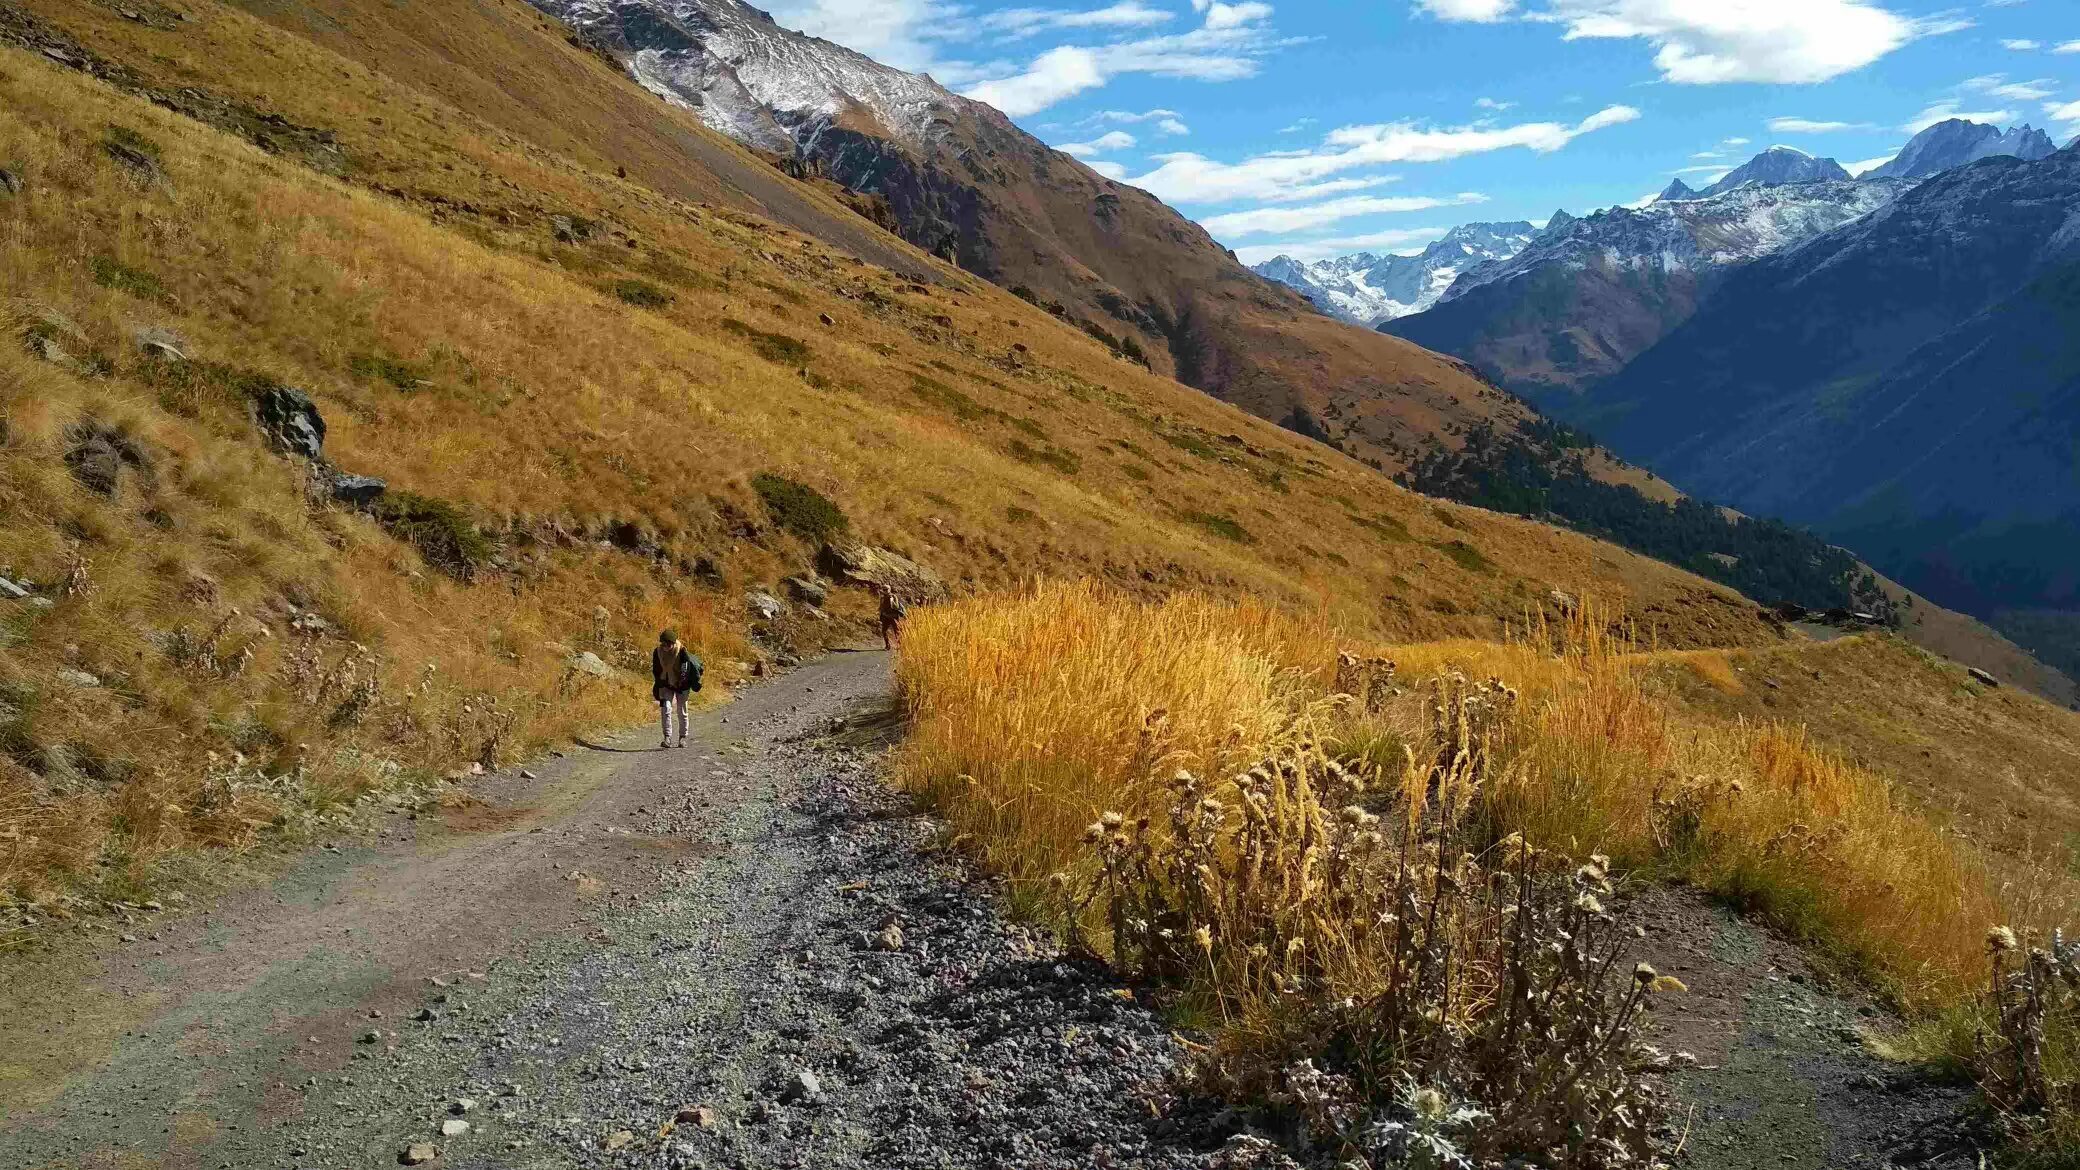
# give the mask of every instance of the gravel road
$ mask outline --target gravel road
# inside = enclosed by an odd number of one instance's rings
[[[190,914],[116,926],[130,941],[91,936],[0,964],[0,1167],[490,1167],[887,1168],[1208,1168],[1272,1165],[1217,1152],[1232,1122],[1164,1095],[1185,1048],[1158,1017],[1102,970],[1066,960],[1002,915],[990,887],[939,846],[936,826],[876,780],[877,731],[890,725],[886,655],[842,652],[745,691],[734,703],[697,715],[694,746],[659,752],[646,730],[472,784],[470,800],[437,812],[394,812],[369,833],[324,846]],[[1656,1040],[1696,1059],[1670,1076],[1684,1109],[1682,1165],[1699,1170],[1976,1165],[1979,1136],[1959,1119],[1965,1093],[1873,1057],[1862,1040],[1891,1023],[1853,992],[1827,990],[1796,949],[1689,893],[1653,889],[1625,909],[1646,930],[1640,952],[1693,990],[1663,999]]]
[[[563,761],[460,816],[403,826],[372,845],[319,853],[275,882],[121,948],[83,973],[84,993],[32,1011],[28,1041],[48,1061],[82,1065],[53,1097],[17,1091],[0,1129],[0,1166],[375,1167],[422,1157],[437,1167],[1188,1167],[1206,1163],[1187,1126],[1168,1119],[1158,1090],[1182,1051],[1165,1026],[1101,971],[1064,960],[999,915],[986,887],[935,846],[935,827],[874,779],[872,750],[831,743],[833,723],[887,703],[885,655],[836,654],[700,717],[695,746],[659,753],[642,732]]]

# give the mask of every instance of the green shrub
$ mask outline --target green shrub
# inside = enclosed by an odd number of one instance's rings
[[[1453,541],[1434,545],[1456,564],[1467,571],[1483,573],[1492,573],[1496,567],[1474,547],[1463,541]]]
[[[911,390],[921,397],[964,421],[971,421],[989,416],[994,411],[957,389],[937,379],[921,374],[912,374]]]
[[[750,340],[754,352],[766,360],[783,366],[800,367],[811,359],[813,352],[805,342],[789,336],[760,330],[744,322],[731,318],[721,320],[722,328]]]
[[[399,391],[408,393],[417,391],[429,378],[429,372],[417,365],[385,355],[364,353],[351,356],[348,363],[350,371],[363,379],[387,383]]]
[[[1254,544],[1254,538],[1243,526],[1233,519],[1223,515],[1199,512],[1187,512],[1182,515],[1183,519],[1206,529],[1222,538],[1244,544]]]
[[[369,506],[371,515],[393,536],[414,546],[429,564],[461,580],[470,580],[492,555],[493,545],[458,506],[450,502],[394,488]]]
[[[752,486],[766,506],[775,524],[809,542],[820,543],[849,529],[850,521],[840,506],[811,487],[777,474],[761,473],[753,477]]]
[[[147,363],[140,371],[143,382],[154,391],[160,405],[169,412],[186,418],[197,419],[226,412],[243,413],[247,402],[276,383],[262,373],[226,364],[203,360],[184,361]]]
[[[613,294],[625,303],[638,308],[661,309],[669,307],[677,297],[671,292],[644,281],[628,278],[616,282],[612,288]]]
[[[1367,517],[1353,514],[1349,517],[1353,523],[1370,530],[1392,541],[1404,543],[1413,542],[1414,538],[1401,521],[1389,515],[1383,514]]]
[[[126,154],[140,156],[154,164],[162,162],[162,151],[156,142],[136,131],[124,126],[111,124],[103,140],[103,147],[112,155],[121,160]]]
[[[110,256],[96,256],[89,261],[90,272],[95,282],[103,287],[143,299],[158,301],[167,300],[167,294],[163,283],[152,273],[129,267]]]
[[[1074,475],[1081,469],[1080,459],[1071,453],[1054,448],[1036,448],[1020,440],[1013,440],[1007,449],[1009,454],[1022,462],[1049,466],[1067,475]]]

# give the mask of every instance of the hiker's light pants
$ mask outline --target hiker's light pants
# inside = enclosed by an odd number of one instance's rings
[[[676,707],[678,723],[678,738],[682,741],[686,738],[688,729],[687,696],[686,692],[677,692],[659,700],[661,735],[664,740],[672,739],[672,713]]]

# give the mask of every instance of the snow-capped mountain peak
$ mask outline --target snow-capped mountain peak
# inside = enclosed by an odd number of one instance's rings
[[[1481,265],[1461,275],[1439,299],[1450,301],[1480,286],[1546,266],[1698,272],[1740,264],[1789,248],[1882,207],[1909,185],[1898,180],[1861,182],[1847,179],[1770,186],[1752,181],[1719,194],[1650,203],[1642,208],[1616,207],[1570,221],[1562,231],[1549,230],[1510,258]]]
[[[736,0],[532,0],[535,6],[599,38],[616,51],[639,83],[670,101],[696,111],[713,130],[763,149],[792,155],[828,126],[847,126],[922,148],[952,130],[959,118],[981,115],[1002,119],[986,106],[955,95],[926,76],[895,69],[833,42],[780,28],[767,13]]]
[[[1254,272],[1300,291],[1328,313],[1355,324],[1370,325],[1423,311],[1435,303],[1461,274],[1477,266],[1512,257],[1537,237],[1539,231],[1526,221],[1459,225],[1416,255],[1379,255],[1363,252],[1304,263],[1284,254],[1254,266]]]
[[[1850,179],[1849,173],[1831,158],[1818,158],[1795,147],[1775,145],[1758,154],[1702,191],[1704,197],[1714,196],[1751,183],[1765,186]]]
[[[2049,136],[2025,123],[2003,132],[1995,126],[1959,119],[1951,119],[1931,125],[1914,136],[1894,159],[1864,174],[1864,178],[1920,179],[1992,156],[2011,156],[2036,162],[2051,155],[2059,149]]]

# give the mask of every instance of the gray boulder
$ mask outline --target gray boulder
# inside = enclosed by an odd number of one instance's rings
[[[745,603],[749,611],[759,619],[768,622],[777,620],[786,613],[786,604],[769,593],[761,591],[751,591],[745,595]]]
[[[285,452],[313,460],[321,459],[326,426],[314,401],[302,390],[275,383],[256,393],[253,399],[253,409],[256,422],[272,444]]]
[[[126,469],[150,473],[150,461],[144,449],[123,432],[88,419],[71,427],[66,434],[72,443],[64,460],[76,479],[90,490],[105,496],[117,494]]]
[[[827,603],[828,590],[823,583],[813,578],[797,576],[787,578],[782,583],[794,599],[812,606],[821,607]]]
[[[613,676],[614,670],[594,652],[586,651],[570,656],[566,664],[570,670],[598,678],[607,678]]]
[[[186,351],[189,347],[185,339],[173,330],[157,326],[146,326],[135,330],[133,337],[140,351],[148,357],[161,361],[178,362],[187,360]]]
[[[14,581],[0,576],[0,598],[15,600],[25,599],[31,595],[29,589]]]
[[[17,172],[6,169],[0,169],[0,192],[10,196],[19,195],[23,189],[23,180]]]
[[[387,489],[387,483],[379,478],[338,472],[334,472],[328,486],[329,495],[334,501],[356,507],[368,506],[383,496]]]

